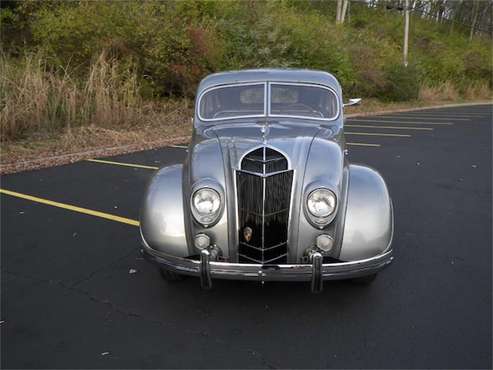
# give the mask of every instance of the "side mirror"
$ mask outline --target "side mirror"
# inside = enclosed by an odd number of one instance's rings
[[[350,98],[348,103],[344,103],[343,105],[344,107],[348,106],[352,106],[361,104],[362,99],[360,98],[352,98],[351,100]]]

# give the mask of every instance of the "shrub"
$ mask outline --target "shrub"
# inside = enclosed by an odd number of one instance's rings
[[[385,72],[385,76],[386,82],[383,88],[379,93],[379,95],[383,100],[392,101],[408,101],[417,99],[419,94],[419,84],[417,71],[415,67],[411,66],[406,67],[399,64],[395,64],[388,67]]]
[[[271,1],[155,1],[76,1],[48,0],[44,2],[30,0],[18,2],[18,6],[0,9],[1,31],[7,41],[3,45],[12,54],[18,55],[18,51],[42,51],[46,57],[46,67],[54,69],[69,65],[73,79],[84,79],[91,65],[103,51],[110,59],[118,60],[118,68],[122,71],[130,69],[134,72],[145,98],[169,96],[192,96],[200,79],[211,72],[233,69],[268,67],[312,68],[332,72],[341,83],[345,94],[384,98],[388,100],[413,100],[418,94],[418,85],[437,86],[449,81],[462,95],[472,82],[486,82],[493,88],[491,46],[487,40],[476,39],[471,42],[460,32],[445,33],[445,26],[419,17],[412,17],[410,35],[410,59],[414,67],[404,69],[399,66],[402,50],[403,16],[396,12],[371,8],[364,2],[351,2],[351,15],[343,26],[335,26],[335,2],[301,2],[293,0]]]
[[[493,88],[493,62],[491,52],[480,48],[475,48],[466,52],[465,52],[463,56],[464,70],[465,77],[467,77],[469,84],[471,80],[476,81],[482,83],[486,80],[491,88]]]

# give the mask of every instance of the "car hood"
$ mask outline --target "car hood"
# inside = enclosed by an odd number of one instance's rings
[[[282,123],[275,123],[266,124],[241,124],[216,126],[209,129],[205,130],[204,135],[210,137],[216,137],[219,142],[224,159],[228,161],[233,168],[239,168],[241,158],[247,153],[261,146],[267,146],[276,149],[285,155],[288,159],[291,168],[296,169],[304,168],[309,150],[314,138],[320,134],[326,138],[333,136],[332,130],[313,124],[300,124],[290,122]]]

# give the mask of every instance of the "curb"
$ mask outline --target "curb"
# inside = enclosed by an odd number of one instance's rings
[[[446,104],[429,106],[410,108],[400,108],[388,110],[384,110],[376,112],[365,112],[353,113],[345,115],[347,118],[368,116],[379,115],[390,113],[397,113],[417,111],[433,109],[439,109],[453,107],[475,106],[480,105],[489,105],[493,104],[493,101],[484,101],[480,102],[464,103]]]
[[[2,175],[24,171],[63,165],[92,158],[99,156],[110,156],[126,154],[139,151],[155,149],[172,144],[180,144],[189,140],[190,136],[177,137],[161,140],[148,143],[95,149],[84,152],[72,153],[26,161],[5,164],[5,165],[0,164],[0,174]],[[354,113],[345,115],[346,118],[371,116],[392,113],[410,112],[431,109],[438,109],[450,107],[475,106],[480,105],[491,105],[493,101],[483,101],[481,102],[464,103],[450,104],[446,104],[431,106],[385,110],[376,112],[366,112]]]
[[[182,143],[190,140],[190,136],[182,136],[173,138],[151,142],[143,144],[133,144],[122,146],[99,148],[82,152],[63,154],[63,155],[47,157],[26,161],[4,164],[6,165],[0,164],[0,174],[2,175],[24,171],[58,166],[72,163],[100,156],[110,156],[121,155],[146,150],[156,149],[167,145],[182,144]]]

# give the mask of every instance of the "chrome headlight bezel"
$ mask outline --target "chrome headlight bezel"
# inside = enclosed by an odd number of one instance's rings
[[[332,190],[326,187],[314,187],[308,190],[306,193],[304,205],[305,213],[308,219],[313,226],[317,228],[322,229],[333,221],[337,212],[338,206],[338,201],[336,193]],[[318,194],[316,193],[325,193],[325,197],[326,196],[332,197],[334,205],[330,211],[325,215],[318,215],[310,209],[309,203],[313,196]]]
[[[216,224],[220,219],[224,209],[224,194],[220,185],[212,180],[205,180],[197,183],[193,185],[190,197],[190,207],[193,217],[196,222],[204,227],[210,227]],[[217,197],[219,201],[219,205],[216,211],[212,214],[202,214],[196,207],[194,202],[195,198],[201,191],[207,191],[213,194]]]

